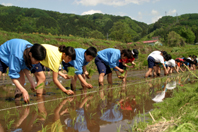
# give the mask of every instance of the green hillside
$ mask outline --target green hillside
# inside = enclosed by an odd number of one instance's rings
[[[58,35],[65,35],[69,36],[70,35],[89,38],[98,38],[105,39],[108,32],[110,39],[117,40],[125,42],[131,42],[135,35],[136,36],[148,27],[148,25],[144,23],[132,20],[131,18],[127,17],[116,16],[104,14],[97,14],[80,16],[80,15],[61,13],[53,11],[48,11],[39,9],[31,8],[30,9],[26,8],[22,8],[13,6],[9,7],[4,6],[0,5],[0,29],[5,31],[29,33],[40,33]],[[111,30],[117,22],[122,28],[116,30],[123,34],[128,36],[127,40],[120,37],[114,35],[115,30]]]

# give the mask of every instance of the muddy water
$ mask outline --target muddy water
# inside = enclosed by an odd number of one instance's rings
[[[135,123],[139,121],[145,121],[150,120],[143,115],[153,109],[153,103],[157,103],[162,101],[166,98],[170,98],[174,90],[178,90],[178,85],[182,86],[186,83],[193,82],[193,78],[187,75],[174,76],[157,78],[150,78],[146,80],[143,77],[145,71],[138,71],[134,72],[129,72],[128,75],[127,84],[123,85],[121,81],[114,76],[113,79],[114,84],[112,88],[110,88],[106,85],[102,88],[98,88],[97,75],[93,76],[93,78],[87,81],[94,85],[94,89],[82,90],[79,82],[77,82],[77,88],[74,96],[69,96],[65,95],[58,89],[56,87],[51,80],[50,75],[47,79],[47,82],[45,87],[46,93],[42,98],[35,97],[35,93],[30,91],[28,82],[26,86],[30,94],[31,101],[29,105],[23,106],[25,105],[22,99],[15,101],[13,97],[15,88],[11,83],[9,79],[7,79],[4,85],[1,81],[0,108],[0,131],[30,132],[45,131],[66,131],[70,132],[75,131],[107,132],[116,131],[120,129],[121,131],[130,130]],[[69,87],[69,80],[66,81],[61,78],[58,79],[63,83],[65,87]],[[107,84],[106,79],[104,84]]]

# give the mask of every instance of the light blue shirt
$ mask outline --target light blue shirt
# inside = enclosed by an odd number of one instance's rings
[[[32,45],[31,43],[25,40],[21,39],[12,39],[5,42],[5,43],[0,46],[0,60],[4,63],[9,67],[9,75],[11,79],[18,78],[20,78],[20,76],[19,72],[24,69],[28,69],[28,68],[25,63],[23,56],[24,52],[25,49],[31,47]]]
[[[110,66],[110,68],[115,68],[113,67],[119,66],[119,59],[121,59],[121,53],[119,49],[109,48],[102,50],[98,52],[98,54],[99,58],[103,60],[105,64]]]
[[[79,75],[77,74],[83,74],[83,70],[82,67],[88,64],[90,62],[86,62],[85,58],[85,54],[84,56],[86,50],[81,48],[75,48],[76,58],[76,59],[69,62],[73,67],[74,65],[74,68],[78,71],[75,71],[75,74]]]

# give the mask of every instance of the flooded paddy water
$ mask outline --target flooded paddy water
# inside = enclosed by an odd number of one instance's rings
[[[108,87],[106,79],[104,83],[104,87],[99,89],[98,84],[98,75],[94,75],[88,82],[92,84],[95,87],[92,89],[82,90],[79,80],[77,83],[77,88],[74,96],[68,96],[61,92],[54,84],[51,78],[51,75],[47,75],[45,90],[45,95],[42,97],[36,97],[36,94],[30,90],[30,85],[27,81],[26,87],[30,95],[30,104],[25,104],[22,99],[15,101],[14,96],[15,86],[12,85],[11,80],[7,77],[0,81],[0,104],[1,102],[0,111],[0,132],[6,131],[19,132],[38,132],[36,131],[45,132],[59,132],[63,131],[68,132],[80,131],[87,132],[99,132],[132,131],[132,126],[136,125],[139,121],[145,122],[152,119],[148,117],[144,115],[152,110],[154,103],[162,102],[166,98],[172,97],[172,92],[177,92],[178,88],[177,86],[182,86],[188,83],[193,83],[197,81],[190,73],[178,74],[172,74],[171,76],[145,79],[143,78],[146,71],[131,71],[128,73],[127,84],[123,85],[121,80],[119,79],[113,74],[113,87]],[[58,78],[66,88],[70,88],[70,80],[65,80],[62,78]]]

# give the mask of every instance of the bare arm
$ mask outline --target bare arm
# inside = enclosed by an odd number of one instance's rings
[[[179,73],[179,72],[175,66],[174,68],[177,73]]]
[[[90,84],[86,82],[85,78],[82,78],[84,77],[80,74],[78,75],[77,75],[82,84],[89,88],[93,88],[94,87]]]
[[[88,72],[85,65],[84,67],[83,65],[83,72],[87,77],[89,73]]]
[[[63,77],[65,79],[70,79],[70,77],[66,74],[65,74],[60,71],[59,70],[58,75],[59,75]]]
[[[117,69],[119,72],[123,73],[125,71],[117,66],[113,68]]]
[[[58,78],[58,72],[54,72],[53,70],[53,80],[55,84],[56,84],[59,89],[60,89],[65,93],[70,94],[68,95],[73,94],[75,93],[71,90],[66,90],[64,86],[61,84],[57,78]]]
[[[164,70],[164,74],[167,75],[168,73],[167,69],[166,68],[164,63],[162,63]]]
[[[18,89],[22,92],[23,98],[25,102],[29,102],[29,95],[25,88],[21,85],[18,79],[12,79],[12,81]]]
[[[24,69],[23,71],[25,74],[27,78],[31,84],[31,85],[34,90],[36,86],[32,77],[30,76],[29,71],[30,70]]]

